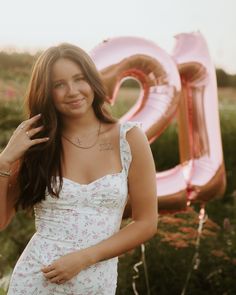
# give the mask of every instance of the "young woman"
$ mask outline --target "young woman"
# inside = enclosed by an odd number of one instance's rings
[[[70,44],[62,44],[46,50],[38,59],[33,70],[26,99],[29,113],[29,119],[21,123],[14,132],[7,145],[0,155],[0,224],[2,230],[7,226],[18,209],[34,210],[35,215],[36,231],[16,264],[11,278],[8,295],[27,294],[41,294],[45,295],[60,294],[110,294],[115,294],[117,281],[117,264],[118,256],[148,240],[155,234],[157,225],[157,207],[155,165],[147,138],[136,122],[120,123],[109,115],[105,107],[106,94],[98,72],[89,56],[82,49]],[[120,230],[121,219],[129,195],[132,211],[132,222]]]

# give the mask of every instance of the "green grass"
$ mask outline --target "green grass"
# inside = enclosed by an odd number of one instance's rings
[[[236,272],[236,234],[235,230],[236,222],[236,159],[235,155],[236,137],[236,110],[235,105],[236,89],[219,89],[219,98],[222,138],[227,176],[227,189],[223,198],[209,202],[206,207],[208,219],[203,228],[199,250],[200,263],[198,269],[193,270],[192,263],[192,258],[196,251],[196,244],[198,225],[198,212],[199,208],[197,205],[185,212],[169,215],[160,216],[157,235],[150,241],[146,243],[146,257],[151,290],[151,294],[170,295],[180,294],[186,280],[187,275],[191,270],[191,275],[187,289],[186,295],[236,295],[236,286],[235,282]],[[27,217],[23,212],[19,212],[5,231],[0,233],[0,278],[6,276],[11,270],[35,230],[33,218]],[[0,148],[4,147],[14,129],[24,118],[22,104],[23,85],[15,81],[14,87],[20,89],[15,98],[3,97],[0,103]],[[177,132],[175,124],[171,124],[162,135],[151,147],[157,167],[163,170],[174,166],[179,162],[177,144]],[[132,278],[135,274],[133,268],[134,264],[140,260],[141,255],[139,246],[138,248],[125,254],[120,257],[117,295],[132,295]],[[134,104],[139,94],[138,89],[121,89],[115,106],[111,107],[114,115],[119,117]],[[139,266],[140,275],[136,282],[139,294],[146,294],[145,280],[143,267]],[[0,288],[0,295],[7,293]],[[0,83],[0,93],[2,88]],[[4,89],[8,87],[6,83]]]

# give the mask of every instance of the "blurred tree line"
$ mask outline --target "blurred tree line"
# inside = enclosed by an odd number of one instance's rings
[[[218,87],[231,87],[236,88],[236,75],[231,75],[227,73],[222,69],[217,69],[216,71],[217,79],[217,83]]]
[[[24,79],[29,77],[30,71],[34,62],[41,52],[40,51],[33,55],[27,52],[19,53],[15,52],[9,53],[2,51],[1,50],[0,55],[0,78],[5,79],[11,79],[15,78],[15,74],[20,74],[20,77]],[[227,73],[222,69],[216,69],[217,81],[218,87],[231,87],[236,88],[236,75],[231,75]],[[127,80],[125,85],[128,87],[137,87],[137,82],[132,79]]]
[[[4,80],[14,80],[17,78],[18,82],[28,80],[32,66],[34,62],[39,54],[40,53],[38,53],[34,55],[31,54],[26,52],[22,53],[12,52],[14,53],[9,53],[2,51],[0,53],[0,78]]]
[[[235,75],[231,75],[227,73],[222,69],[216,69],[217,83],[218,87],[229,87],[236,88],[236,73]],[[137,86],[137,82],[134,80],[133,80],[130,79],[125,82],[125,86],[130,87],[135,87]]]

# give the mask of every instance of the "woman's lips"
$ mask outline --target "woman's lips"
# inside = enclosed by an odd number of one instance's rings
[[[71,101],[67,103],[68,105],[76,107],[81,105],[83,103],[84,99],[84,98],[80,99],[79,99]]]

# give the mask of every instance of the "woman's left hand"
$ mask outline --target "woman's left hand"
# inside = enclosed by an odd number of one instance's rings
[[[44,267],[41,269],[46,279],[50,280],[51,283],[55,283],[60,284],[64,283],[69,280],[76,275],[84,268],[87,266],[84,260],[84,259],[83,255],[80,255],[79,252],[73,252],[63,256],[56,260],[48,266]]]

